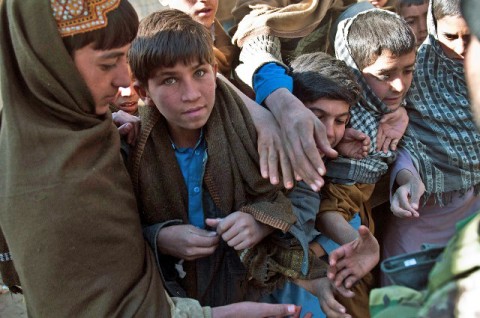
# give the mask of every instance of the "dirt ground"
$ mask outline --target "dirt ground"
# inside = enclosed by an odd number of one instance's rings
[[[23,296],[18,294],[13,294],[7,290],[2,290],[1,288],[3,285],[0,280],[0,318],[26,318],[27,316],[26,308]]]

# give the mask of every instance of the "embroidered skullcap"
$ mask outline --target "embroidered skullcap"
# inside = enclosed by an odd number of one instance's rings
[[[61,37],[64,37],[92,31],[106,27],[108,22],[106,16],[107,13],[115,9],[119,6],[121,0],[50,0],[53,13]]]
[[[480,39],[480,20],[478,15],[480,11],[480,0],[462,0],[461,5],[463,15],[468,25],[470,30],[476,37]]]

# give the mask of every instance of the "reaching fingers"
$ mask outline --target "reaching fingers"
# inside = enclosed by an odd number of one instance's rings
[[[279,170],[278,172],[279,158],[276,149],[270,149],[268,152],[268,169],[269,173],[270,181],[271,184],[275,185],[279,183]]]
[[[259,143],[258,142],[258,147],[259,159],[260,169],[262,177],[265,178],[265,179],[269,177],[269,173],[268,154],[268,148],[264,147]]]
[[[294,185],[293,172],[291,164],[285,152],[282,147],[282,151],[279,153],[280,161],[281,172],[283,180],[284,186],[287,189],[292,189]]]

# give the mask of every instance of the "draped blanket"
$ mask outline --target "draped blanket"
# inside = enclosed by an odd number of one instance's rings
[[[170,311],[153,256],[143,238],[131,181],[120,157],[120,142],[117,130],[112,123],[110,114],[100,117],[94,114],[94,102],[89,90],[63,46],[48,0],[0,0],[0,73],[2,108],[0,135],[0,226],[5,238],[1,247],[0,255],[8,255],[7,243],[25,295],[29,315],[33,317],[111,317],[118,316],[167,317]],[[8,274],[3,278],[11,284],[19,284]]]
[[[391,151],[384,153],[376,150],[376,141],[379,123],[384,114],[390,112],[388,108],[375,94],[366,82],[361,72],[350,54],[350,50],[348,42],[348,35],[352,24],[356,17],[342,20],[338,26],[335,42],[335,50],[337,58],[344,61],[350,67],[362,89],[362,95],[360,101],[351,107],[350,112],[351,117],[349,124],[352,127],[363,132],[369,136],[371,140],[371,146],[369,154],[366,158],[358,160],[347,158],[339,158],[328,162],[327,167],[327,176],[338,179],[347,179],[352,180],[358,183],[375,183],[388,171],[388,164],[392,163],[396,157],[395,153]],[[360,15],[371,10],[368,10],[358,14]]]
[[[256,145],[256,132],[248,111],[239,97],[223,81],[217,80],[216,99],[211,115],[204,128],[208,157],[204,179],[205,185],[217,207],[223,212],[225,216],[235,211],[241,211],[251,214],[257,221],[271,226],[286,233],[296,220],[290,202],[284,195],[280,187],[271,185],[268,180],[262,178],[259,172],[259,160]],[[133,183],[140,203],[144,224],[153,224],[178,218],[188,224],[188,196],[185,184],[171,144],[165,119],[155,107],[147,107],[142,115],[142,132],[135,148],[129,158]],[[303,253],[301,248],[296,249],[282,248],[274,242],[279,235],[273,235],[268,237],[254,247],[241,253],[241,258],[251,277],[255,278],[259,286],[268,288],[276,285],[287,277],[300,278]],[[317,261],[311,260],[312,268],[307,277],[318,277],[325,274],[325,264],[318,265]],[[191,264],[186,264],[186,269],[190,268],[192,277],[196,275]],[[190,291],[196,288],[186,287]],[[186,283],[193,283],[194,279]]]
[[[440,205],[447,204],[451,199],[451,195],[454,190],[463,193],[473,188],[477,195],[480,189],[480,135],[472,117],[465,78],[463,63],[449,58],[444,53],[439,43],[432,12],[430,6],[428,17],[428,27],[429,35],[419,49],[417,57],[415,74],[411,88],[407,96],[407,109],[410,120],[409,125],[404,137],[404,146],[409,152],[415,164],[426,187],[425,200],[431,197]]]

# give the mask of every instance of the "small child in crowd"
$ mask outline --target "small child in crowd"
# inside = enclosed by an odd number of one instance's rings
[[[396,5],[396,11],[407,23],[412,29],[416,37],[416,44],[418,48],[425,39],[427,35],[427,22],[428,0],[397,0]]]
[[[296,97],[322,121],[326,128],[327,136],[332,147],[337,147],[342,139],[343,146],[345,146],[344,134],[350,118],[349,108],[356,104],[361,96],[361,90],[348,66],[344,62],[320,52],[301,55],[292,61],[293,92]],[[332,211],[333,215],[327,215],[331,212],[319,214],[316,221],[318,227],[323,234],[313,242],[313,246],[319,244],[329,253],[340,244],[351,242],[358,237],[359,221],[355,228],[348,223],[354,217],[344,211]],[[368,272],[377,264],[379,257],[379,247],[374,237],[370,235],[373,247],[366,253],[362,259],[358,259],[358,264],[367,264],[364,272]],[[319,299],[321,306],[327,316],[331,316],[341,305],[333,299],[333,294],[330,299],[324,298]],[[363,157],[363,142],[356,140],[351,140],[350,149],[358,151],[351,153],[351,157]],[[353,290],[355,294],[354,299],[366,293],[357,287],[365,285],[361,283],[355,285]],[[347,297],[343,297],[347,313],[355,312],[348,306]],[[334,239],[338,244],[328,244],[328,237]],[[364,228],[363,231],[368,233],[368,229]],[[329,219],[331,216],[334,220]]]
[[[211,34],[214,42],[214,52],[218,70],[222,74],[229,79],[231,79],[232,68],[235,67],[238,62],[239,48],[231,44],[231,39],[219,21],[215,18],[218,8],[219,0],[160,0],[160,3],[165,6],[185,12],[198,22],[207,28]]]
[[[141,22],[138,35],[129,51],[129,61],[137,81],[136,90],[147,105],[142,113],[142,132],[130,156],[132,178],[142,213],[146,236],[157,256],[168,290],[173,294],[195,298],[205,305],[222,305],[247,299],[256,299],[261,289],[275,288],[288,277],[309,279],[326,276],[326,263],[309,253],[307,276],[302,275],[303,249],[289,247],[293,239],[283,240],[296,221],[291,204],[279,187],[273,186],[260,175],[255,130],[248,111],[239,97],[231,88],[215,76],[217,68],[213,52],[212,38],[208,30],[181,11],[171,9],[153,13]]]
[[[371,138],[372,146],[367,157],[359,160],[342,157],[327,162],[327,182],[322,191],[322,199],[319,213],[317,217],[317,228],[324,234],[340,245],[349,242],[358,236],[356,229],[360,224],[366,225],[373,233],[374,226],[369,202],[376,184],[387,171],[389,166],[395,159],[395,153],[391,151],[384,152],[377,150],[376,143],[380,119],[384,114],[404,110],[402,106],[404,98],[411,84],[415,60],[415,37],[410,27],[396,14],[381,9],[371,9],[339,22],[335,45],[337,58],[343,60],[352,70],[361,88],[362,98],[350,108],[350,127],[364,132]],[[363,286],[357,288],[357,295],[350,300],[340,299],[353,317],[368,317],[368,293],[373,284],[373,277],[369,274],[362,281]],[[378,254],[373,263],[359,263],[357,268],[360,278],[368,273],[378,260]],[[347,278],[345,282],[346,289],[352,287],[353,283]],[[344,273],[347,277],[350,273]]]

